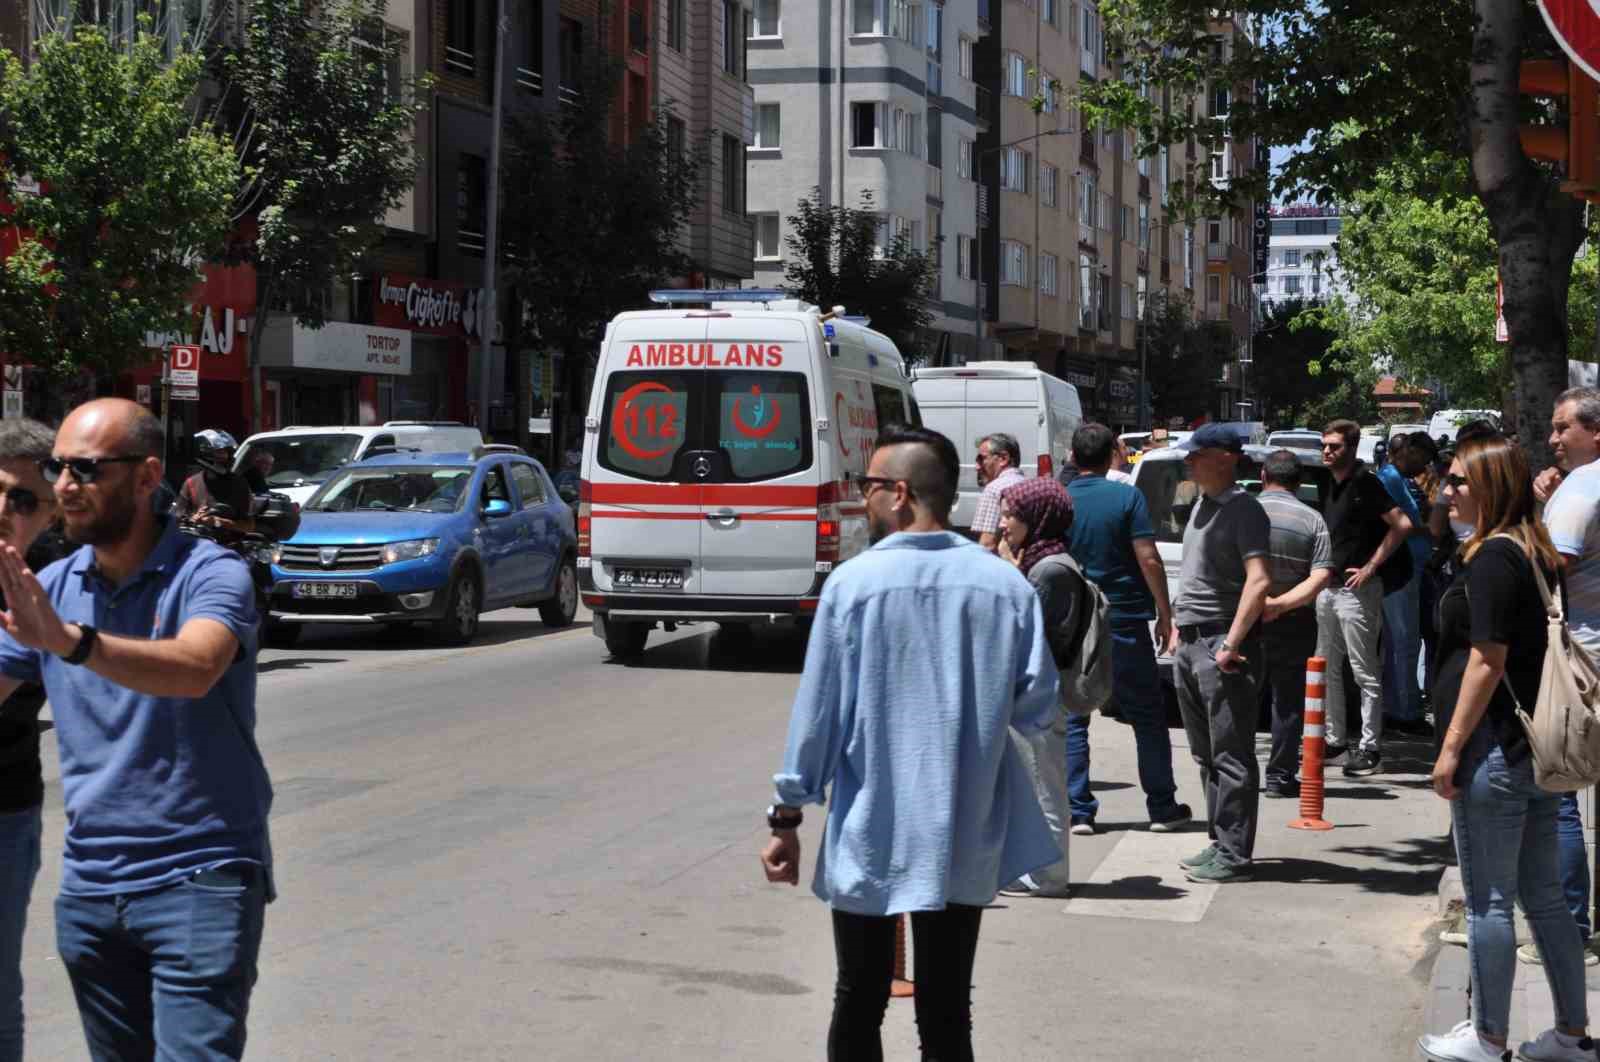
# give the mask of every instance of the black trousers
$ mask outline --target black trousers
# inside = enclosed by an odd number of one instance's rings
[[[1316,654],[1318,635],[1316,618],[1311,607],[1283,615],[1275,622],[1262,625],[1262,650],[1264,657],[1265,685],[1271,699],[1271,750],[1265,774],[1268,785],[1294,782],[1298,771],[1298,753],[1302,745],[1303,733],[1307,661]],[[1358,733],[1360,724],[1358,715],[1356,726]]]
[[[914,1003],[923,1062],[971,1062],[971,982],[982,911],[981,907],[950,904],[945,910],[910,913],[915,989]],[[894,960],[895,918],[832,911],[838,970],[834,1009],[828,1040],[828,1062],[882,1062],[881,1026],[889,999]]]

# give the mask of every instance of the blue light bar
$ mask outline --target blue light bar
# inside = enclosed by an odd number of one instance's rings
[[[649,297],[652,302],[663,305],[694,304],[721,302],[743,302],[760,303],[795,299],[793,295],[778,289],[663,289],[650,292]]]

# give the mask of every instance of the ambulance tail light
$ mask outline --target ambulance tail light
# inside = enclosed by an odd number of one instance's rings
[[[1037,466],[1038,470],[1038,476],[1042,478],[1050,478],[1053,474],[1053,460],[1051,455],[1047,454],[1041,454],[1038,458]]]
[[[816,571],[829,573],[839,560],[841,539],[841,525],[840,484],[829,484],[820,489],[817,511],[815,549]]]
[[[576,520],[576,529],[578,556],[582,558],[589,558],[591,554],[592,500],[592,487],[590,481],[585,479],[580,481],[579,498]]]

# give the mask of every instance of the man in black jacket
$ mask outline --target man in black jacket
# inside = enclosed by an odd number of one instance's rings
[[[22,1059],[23,1027],[21,965],[22,938],[31,890],[40,866],[43,787],[38,716],[45,699],[43,687],[31,683],[20,688],[0,706],[0,1062]],[[25,553],[31,570],[38,570],[65,553],[59,533],[44,533],[56,520],[57,508],[52,489],[43,479],[38,462],[50,456],[55,433],[43,425],[29,419],[0,420],[0,541]]]

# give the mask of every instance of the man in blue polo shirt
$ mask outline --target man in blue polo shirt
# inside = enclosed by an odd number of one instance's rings
[[[156,516],[153,502],[162,481],[162,426],[140,405],[108,398],[79,407],[63,423],[43,471],[60,501],[67,538],[83,547],[35,576],[11,546],[0,550],[0,586],[10,610],[0,614],[0,701],[26,681],[43,682],[55,722],[67,823],[61,886],[56,908],[57,944],[74,990],[91,1057],[96,1062],[157,1058],[241,1059],[266,905],[273,895],[267,824],[272,789],[254,737],[256,621],[251,578],[240,558],[212,543],[179,533],[174,521]]]

